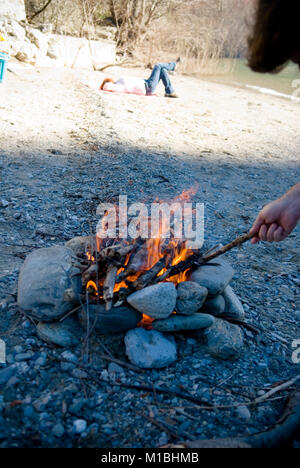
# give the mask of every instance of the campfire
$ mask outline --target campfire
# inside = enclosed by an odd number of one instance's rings
[[[188,241],[173,236],[167,237],[164,225],[160,225],[158,234],[155,238],[145,239],[140,236],[134,239],[126,240],[119,238],[81,237],[70,240],[66,245],[37,250],[28,256],[20,272],[18,292],[18,301],[21,308],[37,322],[37,332],[42,339],[54,342],[63,326],[71,336],[69,342],[74,344],[74,334],[78,329],[77,315],[88,336],[92,331],[99,334],[127,333],[125,340],[127,354],[130,360],[141,367],[160,367],[170,364],[174,358],[175,343],[173,342],[173,357],[171,362],[168,358],[146,365],[140,362],[140,357],[133,357],[129,337],[138,342],[139,355],[149,346],[152,354],[153,339],[146,343],[152,332],[155,339],[165,337],[167,349],[170,343],[170,333],[192,333],[212,355],[226,359],[233,359],[239,355],[243,341],[241,326],[245,326],[243,306],[230,286],[234,271],[226,261],[217,257],[252,238],[249,233],[224,246],[216,247],[206,252],[190,249]],[[163,345],[158,344],[159,358],[163,357]],[[56,341],[60,345],[67,345]]]

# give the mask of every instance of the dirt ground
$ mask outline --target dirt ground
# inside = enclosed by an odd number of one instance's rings
[[[26,255],[35,248],[63,243],[73,237],[93,232],[97,223],[96,208],[100,201],[117,201],[119,194],[128,195],[129,201],[150,202],[158,198],[168,200],[199,183],[194,201],[205,203],[205,234],[207,247],[232,240],[235,236],[246,232],[262,206],[283,193],[300,179],[299,103],[209,81],[178,75],[171,78],[181,99],[175,100],[163,98],[163,89],[159,88],[160,97],[147,97],[111,95],[95,90],[104,75],[96,72],[23,68],[12,64],[6,80],[0,87],[0,295],[5,300],[0,319],[0,337],[5,337],[9,354],[23,341],[23,333],[35,333],[21,324],[15,301],[18,271]],[[247,245],[227,256],[235,269],[235,288],[245,305],[248,321],[264,330],[259,338],[247,335],[247,348],[244,358],[237,364],[217,362],[209,374],[215,384],[232,374],[234,384],[244,386],[249,399],[256,395],[257,390],[299,374],[299,365],[291,363],[292,341],[300,337],[299,322],[296,312],[300,310],[298,227],[285,243],[277,244]],[[253,410],[251,422],[239,419],[234,410],[207,416],[200,412],[198,425],[190,418],[183,432],[178,433],[183,439],[192,433],[198,437],[217,437],[261,430],[275,421],[282,409],[283,399]],[[171,441],[167,434],[165,438],[159,429],[146,422],[129,407],[120,405],[118,418],[108,415],[108,428],[94,445],[131,446],[154,446]],[[190,373],[185,378],[201,374],[201,369],[192,366],[203,358],[196,349],[192,359],[183,353],[180,363],[169,371],[148,375],[156,381],[167,379],[170,374],[179,385],[181,369],[189,367]],[[5,400],[24,399],[26,395],[44,390],[42,384],[31,388],[31,383],[36,374],[29,374],[19,377],[18,385],[5,390]],[[23,446],[31,431],[18,428],[18,417],[7,421],[9,430],[2,444]],[[146,76],[149,71],[114,69],[113,74]],[[111,415],[116,407],[113,394],[103,411]],[[65,445],[89,445],[82,440],[74,442],[71,435]],[[45,445],[43,431],[36,422],[35,429],[41,433],[38,445]],[[212,395],[224,402],[223,395],[213,391]],[[128,426],[134,428],[132,435],[124,435]],[[193,389],[197,395],[203,388],[198,381],[198,387]],[[231,404],[242,398],[231,395]],[[119,392],[118,400],[127,399]],[[61,445],[54,438],[52,445]],[[165,410],[157,416],[167,416]],[[142,431],[147,423],[148,432]]]

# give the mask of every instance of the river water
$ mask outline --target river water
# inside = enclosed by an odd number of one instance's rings
[[[278,94],[290,99],[300,100],[300,74],[299,67],[295,64],[289,64],[280,74],[261,74],[252,72],[247,65],[245,61],[239,59],[235,60],[223,59],[218,68],[216,75],[209,77],[214,81],[245,87],[268,94]]]

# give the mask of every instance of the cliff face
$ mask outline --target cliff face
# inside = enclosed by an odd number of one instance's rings
[[[3,16],[9,17],[11,19],[18,21],[25,20],[26,16],[25,11],[24,1],[22,0],[1,0],[0,5],[0,17]]]

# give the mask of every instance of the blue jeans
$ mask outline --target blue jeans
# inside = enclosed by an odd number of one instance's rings
[[[161,79],[162,80],[167,94],[171,94],[175,92],[170,80],[168,73],[168,71],[174,71],[176,67],[176,62],[172,62],[168,63],[159,63],[155,65],[149,78],[149,79],[145,80],[147,95],[150,95],[154,93]]]

